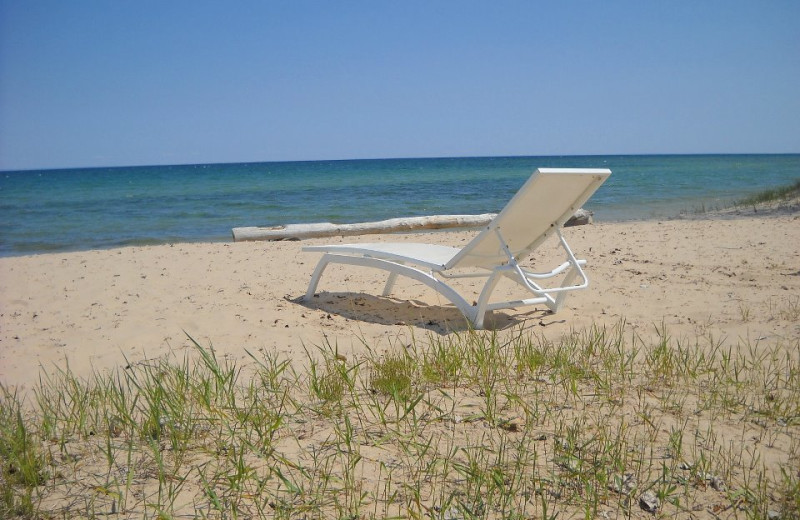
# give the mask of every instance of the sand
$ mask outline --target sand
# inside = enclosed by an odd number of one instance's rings
[[[300,251],[303,245],[346,241],[323,239],[293,242],[194,243],[0,258],[0,383],[23,390],[35,385],[42,369],[52,372],[66,363],[78,375],[111,370],[147,358],[181,355],[190,345],[189,334],[202,345],[212,345],[217,353],[247,363],[247,352],[274,350],[302,361],[305,348],[329,342],[347,356],[368,344],[375,349],[390,349],[419,337],[457,333],[468,326],[457,311],[438,295],[419,283],[401,279],[392,298],[379,297],[385,278],[381,271],[343,266],[331,266],[319,286],[322,293],[309,304],[299,303],[319,255]],[[797,210],[719,215],[687,219],[594,224],[566,229],[565,236],[579,257],[588,259],[589,289],[571,294],[564,309],[554,316],[537,307],[494,312],[486,322],[501,334],[522,328],[551,337],[594,324],[612,327],[623,321],[630,330],[647,338],[664,324],[673,338],[709,335],[728,343],[797,341],[800,332],[800,216]],[[460,246],[476,233],[463,231],[368,237],[368,240],[427,241]],[[561,262],[553,242],[542,249],[540,268]],[[509,294],[509,287],[500,286],[498,295]],[[464,282],[459,287],[469,289],[475,282]]]

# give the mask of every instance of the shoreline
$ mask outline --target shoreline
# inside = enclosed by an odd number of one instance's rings
[[[409,280],[399,284],[393,298],[379,298],[384,275],[375,270],[339,266],[324,277],[319,289],[325,294],[309,306],[293,302],[304,293],[318,255],[300,252],[302,245],[343,241],[339,239],[312,239],[301,242],[181,243],[0,258],[0,383],[27,388],[37,380],[40,369],[52,370],[66,361],[79,375],[183,351],[190,343],[184,331],[202,344],[239,360],[246,357],[245,350],[277,351],[296,359],[305,346],[335,341],[346,353],[358,352],[364,342],[384,349],[415,336],[443,335],[466,330],[460,314],[431,291]],[[564,234],[577,255],[588,260],[589,289],[571,294],[564,311],[550,316],[537,307],[493,313],[493,326],[502,333],[522,329],[554,337],[596,324],[610,327],[623,320],[630,331],[647,335],[662,321],[676,337],[709,334],[731,341],[791,340],[800,336],[797,311],[800,306],[800,215],[795,204],[772,212],[594,224],[568,228]],[[429,241],[460,246],[476,233],[468,231],[438,231],[422,233],[372,236],[369,241]],[[555,246],[548,241],[539,252],[546,256]]]
[[[759,203],[755,208],[741,205],[737,205],[704,211],[682,210],[678,213],[668,216],[650,216],[620,220],[593,220],[598,224],[624,224],[640,222],[651,222],[681,220],[698,220],[740,218],[758,218],[779,215],[786,215],[800,212],[800,195],[791,198],[764,203]],[[231,244],[236,242],[229,233],[220,235],[218,239],[202,239],[181,241],[129,240],[128,243],[97,248],[26,252],[14,252],[6,254],[0,254],[0,259],[56,254],[75,253],[95,251],[111,251],[119,249],[145,247],[172,246],[186,244]],[[474,232],[479,228],[451,228],[453,229],[430,230],[430,232]],[[595,214],[589,212],[593,219]],[[285,224],[284,227],[296,224]],[[419,232],[425,233],[429,231],[423,230]],[[384,234],[390,237],[394,234]]]
[[[245,226],[263,227],[314,222],[355,223],[403,217],[456,214],[480,214],[499,210],[536,167],[607,167],[616,173],[592,198],[585,209],[596,212],[598,222],[667,219],[723,206],[761,190],[776,190],[796,182],[800,164],[800,154],[778,155],[723,154],[680,156],[564,156],[554,157],[403,159],[380,161],[311,162],[301,165],[231,164],[212,167],[179,166],[131,167],[119,172],[78,168],[68,174],[48,172],[3,176],[0,186],[6,197],[3,214],[7,223],[0,245],[0,257],[167,243],[226,242],[233,228]],[[353,192],[365,203],[353,206]]]

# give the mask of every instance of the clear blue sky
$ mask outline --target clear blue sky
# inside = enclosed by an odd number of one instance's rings
[[[800,1],[457,1],[188,1],[0,0],[0,170],[84,166],[402,157],[514,155],[800,152]]]

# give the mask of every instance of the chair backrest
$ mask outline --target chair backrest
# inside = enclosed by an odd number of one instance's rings
[[[487,227],[448,262],[445,268],[472,267],[490,268],[509,262],[497,233],[498,229],[515,258],[519,260],[525,257],[564,224],[592,195],[611,173],[609,169],[584,169],[538,168],[503,209]]]

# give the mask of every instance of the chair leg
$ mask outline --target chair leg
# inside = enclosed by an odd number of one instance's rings
[[[327,254],[321,258],[314,271],[311,278],[308,288],[304,297],[302,298],[306,301],[310,301],[313,297],[321,277],[329,262],[329,258]]]
[[[562,291],[556,296],[554,304],[550,308],[554,313],[559,311],[563,306],[567,295],[569,291]],[[578,276],[578,272],[574,267],[568,271],[561,284],[561,287],[569,287]]]
[[[489,300],[492,293],[500,278],[500,273],[495,270],[488,278],[479,296],[473,320],[472,318],[475,329],[483,329],[484,323],[484,319]]]
[[[399,273],[394,272],[390,272],[383,290],[382,292],[382,296],[386,297],[390,294]]]

